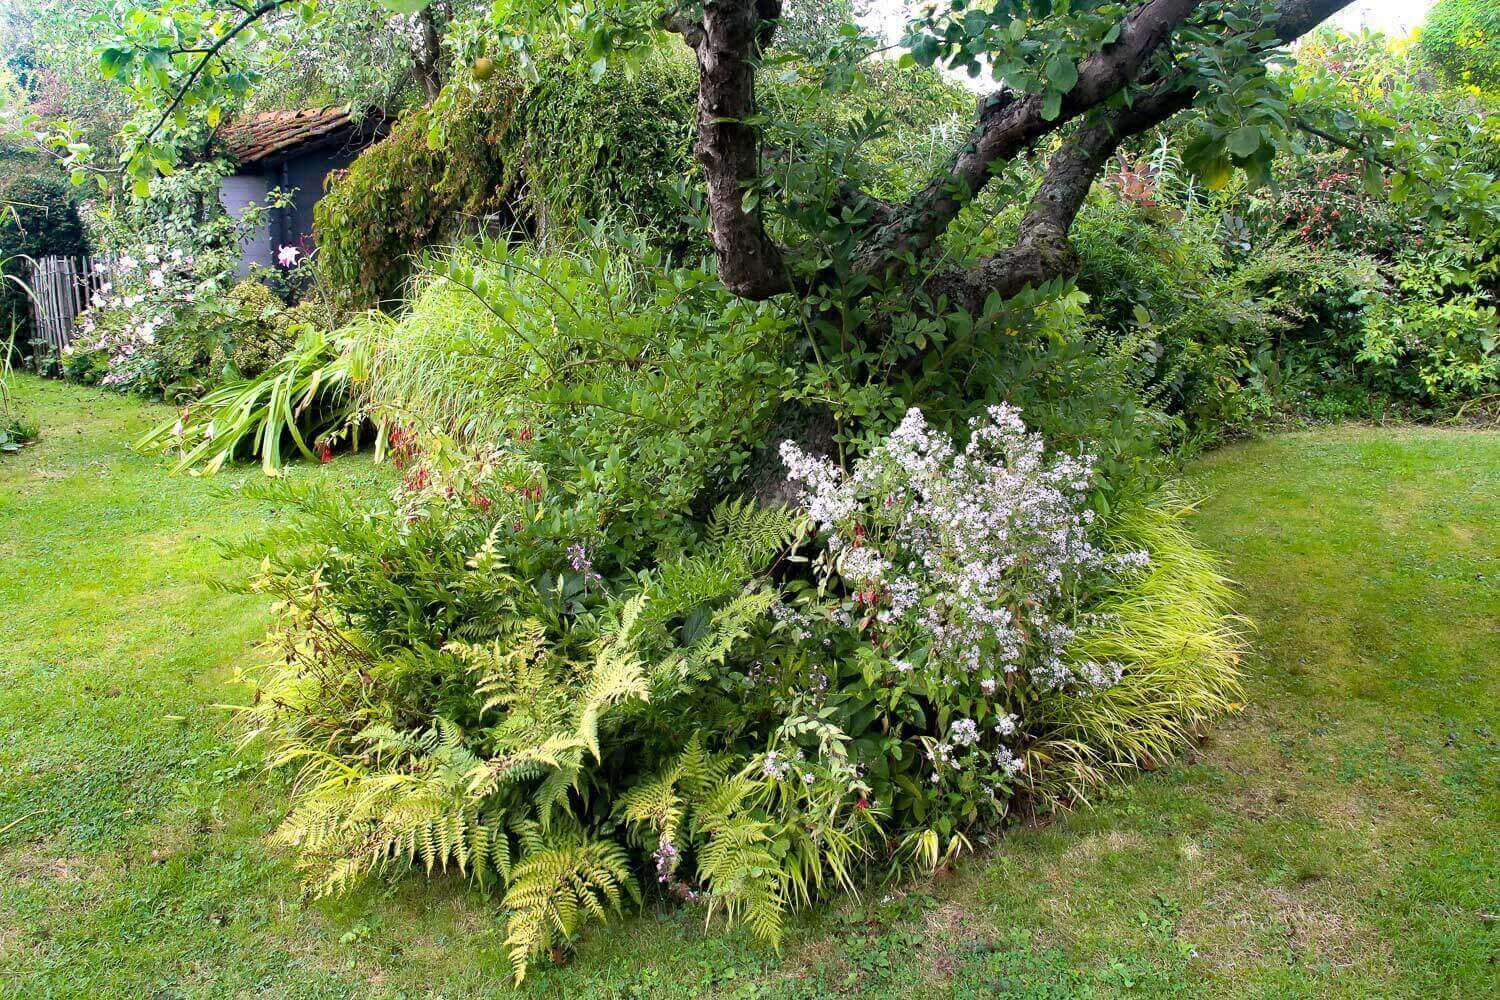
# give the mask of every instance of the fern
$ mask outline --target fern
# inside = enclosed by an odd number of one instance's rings
[[[623,888],[636,902],[641,897],[629,872],[627,856],[621,847],[611,841],[591,839],[574,832],[534,851],[511,871],[512,879],[504,904],[512,911],[507,926],[507,946],[517,982],[523,981],[530,961],[559,943],[569,945],[586,920],[606,921],[610,911],[620,911]]]

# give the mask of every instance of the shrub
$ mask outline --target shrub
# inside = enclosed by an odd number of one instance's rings
[[[139,257],[126,253],[107,263],[107,281],[78,319],[77,340],[64,351],[63,368],[68,377],[88,383],[97,382],[115,389],[165,397],[170,401],[197,397],[218,381],[219,373],[213,370],[212,360],[220,350],[224,276],[212,263],[164,246],[147,245],[138,249]]]
[[[1424,56],[1452,81],[1481,88],[1500,89],[1500,10],[1487,0],[1440,0],[1428,13],[1419,38],[1419,45]]]
[[[662,542],[705,510],[700,504],[742,477],[775,412],[790,333],[786,319],[771,305],[741,302],[725,293],[706,270],[668,270],[661,252],[643,242],[597,231],[574,249],[553,251],[489,242],[457,250],[430,270],[405,317],[373,322],[362,331],[373,359],[368,398],[373,414],[388,426],[404,426],[441,453],[449,441],[474,452],[524,442],[526,455],[540,464],[550,485],[596,520],[634,523],[640,530],[618,532],[618,544],[633,548]]]
[[[614,73],[594,82],[564,59],[542,65],[537,83],[500,73],[480,86],[451,85],[434,105],[405,116],[389,137],[362,154],[344,175],[335,179],[316,209],[320,265],[333,285],[348,292],[357,305],[376,305],[396,297],[423,249],[477,231],[561,231],[613,214],[639,227],[675,233],[683,223],[672,188],[687,168],[694,119],[695,77],[678,52],[650,56],[629,80]]]
[[[1436,246],[1412,248],[1395,263],[1393,289],[1377,301],[1359,345],[1357,360],[1371,368],[1374,384],[1395,396],[1444,409],[1500,391],[1500,324],[1495,297],[1479,276],[1494,265],[1476,259],[1474,249],[1455,239]]]
[[[963,451],[914,411],[848,473],[791,445],[784,450],[810,513],[710,499],[732,486],[738,433],[756,390],[727,358],[753,356],[768,345],[728,345],[751,317],[721,317],[707,276],[656,271],[605,243],[573,256],[494,248],[473,267],[450,262],[402,322],[376,321],[371,399],[419,429],[391,434],[406,479],[392,502],[370,513],[314,490],[279,493],[291,515],[247,551],[264,559],[257,587],[278,597],[277,662],[256,677],[257,695],[245,712],[252,736],[268,739],[273,763],[297,770],[292,811],[281,829],[319,891],[337,891],[374,872],[455,870],[503,892],[510,914],[507,942],[519,977],[533,957],[652,887],[776,939],[786,911],[873,872],[935,867],[987,835],[1021,802],[1072,802],[1115,771],[1168,754],[1233,696],[1235,636],[1223,617],[1223,583],[1178,527],[1179,504],[1143,500],[1106,520],[1094,514],[1091,459],[1050,453],[1009,408],[978,420]]]
[[[225,296],[226,308],[211,366],[216,371],[249,379],[259,375],[289,352],[296,343],[297,335],[293,327],[300,322],[300,314],[288,309],[265,284],[253,278],[246,278],[233,286]]]

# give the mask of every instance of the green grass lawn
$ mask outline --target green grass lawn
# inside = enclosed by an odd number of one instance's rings
[[[1138,778],[1090,810],[1008,836],[942,879],[824,909],[799,920],[779,956],[738,934],[705,934],[696,911],[650,913],[588,936],[569,966],[538,969],[524,992],[568,996],[1411,996],[1492,997],[1500,988],[1500,757],[1500,432],[1350,427],[1289,435],[1217,451],[1191,471],[1207,495],[1197,526],[1242,585],[1242,611],[1257,623],[1245,711],[1215,729],[1198,757]],[[328,904],[303,901],[288,861],[266,842],[285,802],[284,789],[234,752],[234,733],[220,704],[241,698],[234,671],[255,661],[263,602],[214,586],[239,571],[215,547],[276,515],[239,491],[257,472],[234,472],[209,480],[168,477],[157,463],[127,452],[125,442],[168,411],[85,389],[21,378],[19,398],[44,424],[41,442],[0,460],[0,991],[1,996],[489,997],[509,991],[500,917],[494,902],[453,881],[406,880]],[[353,490],[384,490],[390,474],[357,457],[292,474],[336,478]]]

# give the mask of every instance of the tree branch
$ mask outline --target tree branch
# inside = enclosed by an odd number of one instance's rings
[[[1294,118],[1291,123],[1300,130],[1321,139],[1333,145],[1368,159],[1389,172],[1401,174],[1414,180],[1419,179],[1411,171],[1389,159],[1370,147],[1332,133],[1312,124],[1301,118]]]
[[[149,140],[157,134],[180,106],[186,96],[212,60],[219,57],[220,52],[236,37],[262,18],[294,0],[265,0],[261,4],[246,11],[245,16],[232,27],[204,52],[155,124],[142,139]]]
[[[1016,95],[1002,90],[989,97],[980,111],[973,138],[924,187],[907,201],[891,224],[875,230],[859,252],[859,267],[866,272],[879,272],[909,254],[921,254],[933,244],[961,210],[991,179],[995,165],[1012,159],[1037,140],[1119,92],[1139,74],[1159,45],[1198,8],[1202,0],[1147,0],[1125,17],[1117,41],[1079,63],[1077,84],[1063,97],[1060,111],[1051,121],[1042,115],[1043,94]]]
[[[1093,121],[1087,123],[1054,154],[1019,228],[1017,240],[1010,249],[967,269],[946,272],[935,277],[932,287],[957,305],[976,312],[990,293],[1010,297],[1025,287],[1076,273],[1077,256],[1069,235],[1074,220],[1104,165],[1124,139],[1156,127],[1192,104],[1197,92],[1175,76],[1159,82],[1124,107],[1102,113]],[[1285,0],[1275,23],[1278,44],[1291,42],[1313,28],[1352,0]]]

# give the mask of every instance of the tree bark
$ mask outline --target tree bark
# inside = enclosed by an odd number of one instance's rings
[[[1043,116],[1043,95],[996,92],[982,103],[971,138],[927,184],[902,205],[879,204],[851,187],[843,195],[852,204],[866,203],[876,209],[855,253],[855,271],[881,278],[928,253],[966,204],[979,194],[997,170],[1044,137],[1084,115],[1095,114],[1053,157],[1012,248],[967,270],[933,276],[930,284],[971,309],[993,291],[1009,297],[1022,288],[1072,273],[1077,261],[1068,235],[1079,208],[1109,156],[1123,139],[1153,127],[1192,104],[1196,90],[1153,69],[1153,57],[1175,30],[1193,17],[1203,0],[1143,0],[1123,19],[1117,40],[1080,62],[1077,83],[1063,96],[1058,115]],[[759,206],[744,208],[744,195],[760,177],[759,133],[746,119],[755,112],[754,61],[770,38],[766,25],[780,16],[781,0],[705,0],[701,20],[674,15],[665,22],[697,53],[699,72],[699,128],[695,153],[705,172],[720,277],[732,293],[761,300],[792,289],[783,250],[767,236]],[[1353,0],[1278,0],[1274,45],[1295,41]],[[1131,88],[1145,85],[1145,92],[1106,112],[1102,106]]]
[[[760,137],[758,128],[748,120],[756,113],[754,60],[771,38],[767,26],[780,17],[781,0],[706,0],[700,22],[678,20],[668,23],[695,51],[699,73],[698,136],[694,151],[706,178],[711,226],[722,282],[739,295],[761,300],[791,289],[782,251],[766,234],[760,206],[745,207],[745,196],[760,176]]]
[[[429,5],[417,13],[419,38],[413,49],[413,69],[415,77],[421,87],[428,102],[435,100],[440,93],[444,84],[440,30],[434,10],[435,5]]]

